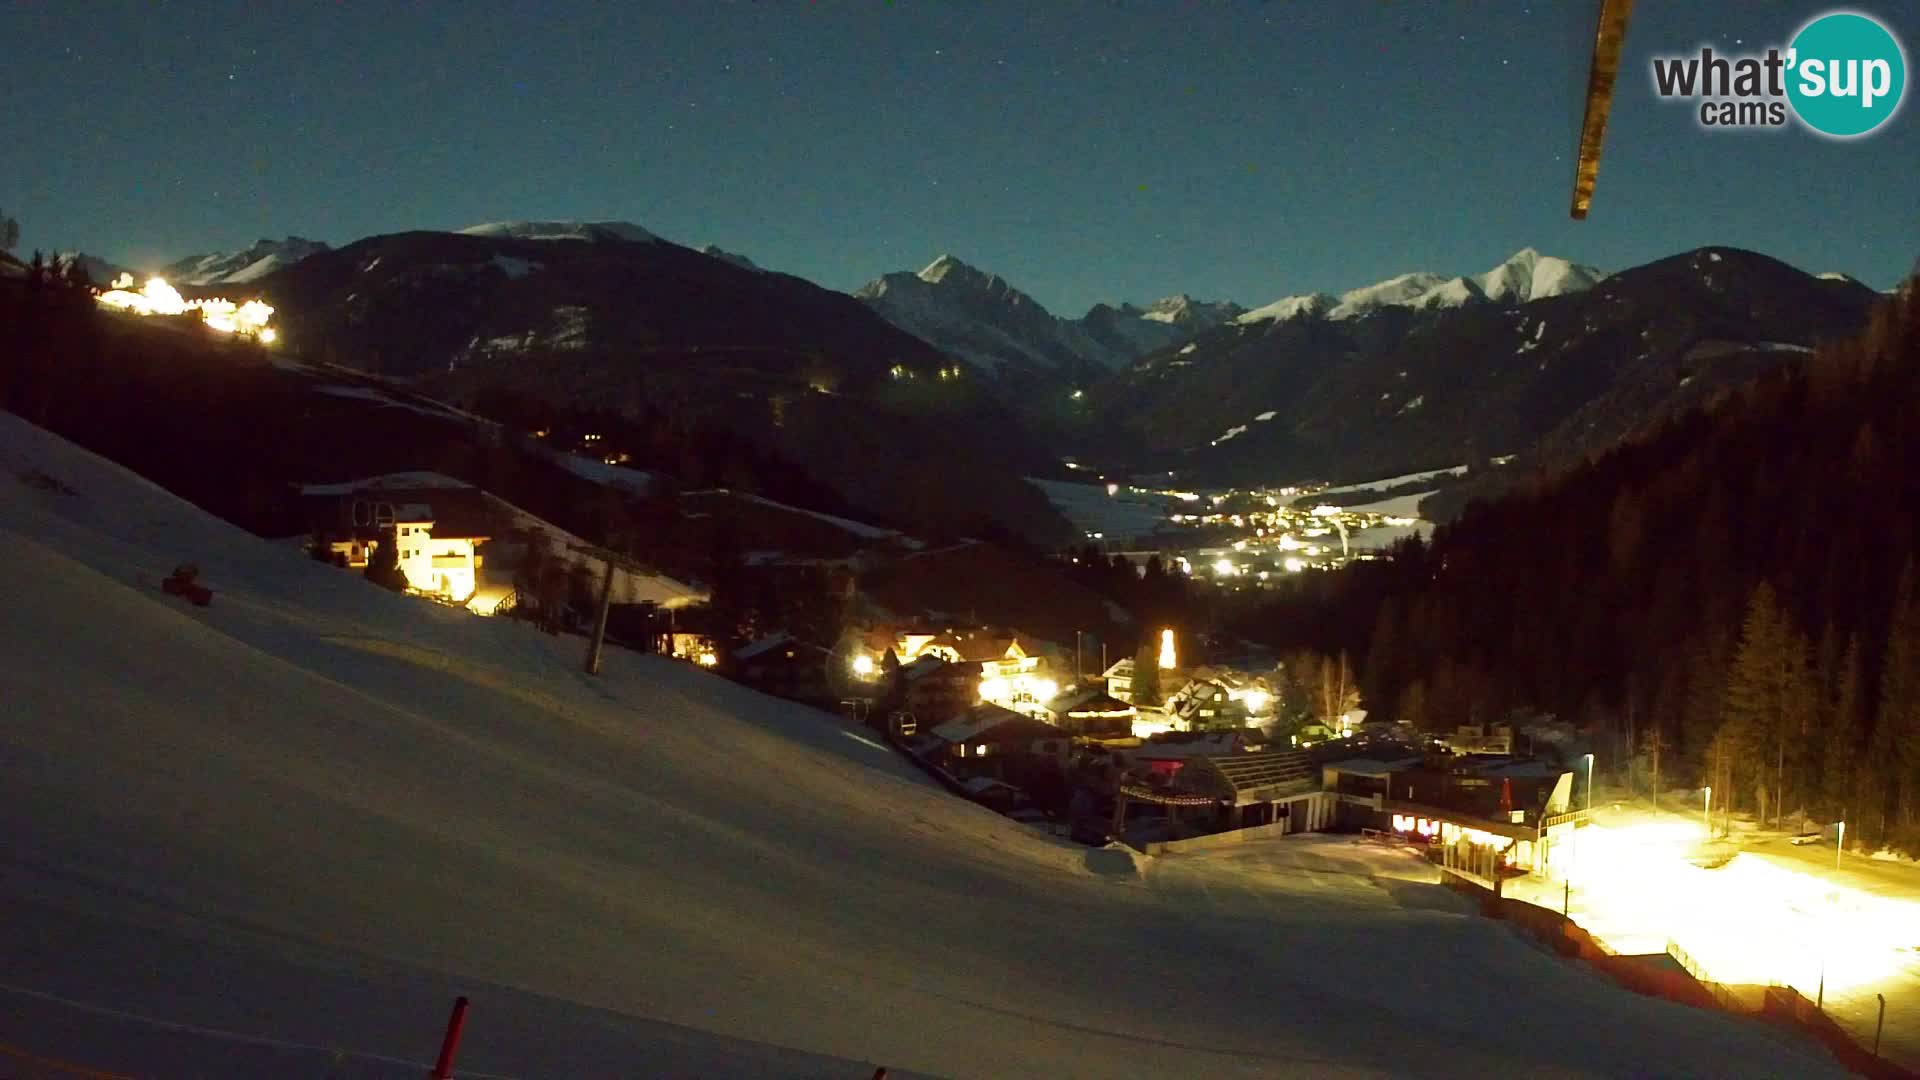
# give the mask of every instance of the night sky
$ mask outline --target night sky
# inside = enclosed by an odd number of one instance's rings
[[[138,265],[293,233],[341,245],[368,234],[514,218],[626,219],[690,246],[713,243],[842,290],[948,251],[1006,277],[1061,314],[1077,315],[1096,300],[1146,300],[1176,292],[1260,304],[1289,293],[1354,287],[1409,269],[1480,272],[1524,245],[1613,270],[1710,242],[1755,248],[1811,271],[1846,270],[1884,289],[1920,255],[1920,120],[1911,104],[1880,134],[1850,144],[1824,141],[1799,130],[1705,134],[1685,106],[1656,102],[1646,73],[1649,54],[1776,45],[1828,4],[1643,3],[1636,9],[1592,217],[1575,223],[1566,214],[1595,3],[1197,3],[945,2],[521,4],[13,3],[0,10],[1,206],[22,221],[23,247],[78,248]],[[1916,52],[1920,6],[1865,3],[1884,21]]]

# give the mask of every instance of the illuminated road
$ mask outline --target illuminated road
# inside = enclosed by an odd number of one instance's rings
[[[1783,835],[1737,830],[1735,838],[1708,841],[1698,816],[1630,806],[1601,807],[1593,826],[1576,831],[1570,896],[1561,881],[1522,879],[1509,884],[1506,894],[1558,910],[1564,903],[1573,919],[1619,953],[1658,953],[1674,941],[1710,978],[1729,985],[1790,985],[1812,1000],[1824,999],[1826,1010],[1864,1045],[1872,1046],[1880,993],[1888,1002],[1881,1052],[1906,1067],[1920,1065],[1920,878],[1920,865],[1871,860],[1848,852],[1836,872],[1833,843],[1794,846]]]

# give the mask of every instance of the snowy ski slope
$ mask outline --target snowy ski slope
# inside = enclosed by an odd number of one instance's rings
[[[1837,1071],[1816,1049],[1757,1024],[1636,997],[1476,916],[1424,880],[1426,867],[1327,837],[1156,859],[1140,874],[1095,872],[1086,853],[944,794],[865,736],[820,713],[753,694],[684,665],[613,651],[599,680],[578,674],[579,642],[395,596],[221,523],[112,465],[0,413],[0,921],[0,1046],[130,1075],[422,1076],[454,993],[475,1000],[459,1075],[866,1077],[880,1063],[899,1076],[1820,1075]],[[210,609],[189,608],[155,587],[174,564],[188,559],[217,594]]]

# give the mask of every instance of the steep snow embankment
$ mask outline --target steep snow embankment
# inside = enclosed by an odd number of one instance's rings
[[[577,673],[580,643],[398,597],[229,527],[105,462],[0,413],[0,816],[9,838],[0,848],[0,1042],[117,1073],[402,1075],[430,1054],[451,993],[476,999],[461,1074],[866,1076],[871,1062],[947,1075],[1384,1075],[1427,1061],[1451,1071],[1819,1072],[1822,1061],[1764,1028],[1637,998],[1423,892],[1417,902],[1351,872],[1270,877],[1189,857],[1165,882],[1090,874],[1083,854],[948,796],[832,717],[755,695],[688,667],[614,651],[600,679]],[[217,593],[211,609],[188,608],[154,588],[161,574],[191,558]],[[193,1026],[160,1029],[127,1013]]]

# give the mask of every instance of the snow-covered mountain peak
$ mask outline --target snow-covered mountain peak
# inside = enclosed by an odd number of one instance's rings
[[[1337,298],[1323,292],[1302,295],[1285,297],[1272,303],[1245,313],[1234,320],[1237,324],[1248,325],[1266,322],[1283,322],[1297,318],[1323,316],[1339,302]]]
[[[999,280],[996,275],[986,273],[950,254],[942,254],[915,275],[921,280],[929,284],[946,284],[963,287],[981,287],[993,284]]]
[[[659,237],[636,224],[622,221],[513,221],[484,223],[457,230],[461,234],[474,236],[536,240],[585,240],[595,242],[613,240],[641,243],[657,242]]]
[[[161,275],[174,283],[201,286],[220,284],[253,282],[275,271],[292,265],[314,254],[328,250],[326,243],[295,236],[289,236],[280,240],[261,238],[248,248],[237,251],[208,253],[188,256],[161,269]]]
[[[1594,268],[1574,264],[1565,259],[1541,255],[1535,248],[1528,247],[1520,250],[1496,267],[1472,279],[1489,300],[1509,302],[1522,302],[1580,291],[1593,285],[1606,276]]]
[[[1426,290],[1404,303],[1406,307],[1417,310],[1430,310],[1446,308],[1455,308],[1486,299],[1486,295],[1480,286],[1475,282],[1463,277],[1456,277]]]
[[[1607,276],[1599,270],[1541,254],[1533,247],[1524,247],[1487,272],[1469,277],[1450,277],[1425,271],[1406,273],[1334,296],[1318,293],[1286,297],[1240,316],[1236,321],[1245,324],[1322,316],[1334,319],[1357,318],[1390,306],[1424,310],[1459,307],[1481,302],[1517,303],[1584,290]]]
[[[1362,315],[1382,307],[1406,305],[1428,291],[1447,282],[1441,275],[1423,271],[1402,274],[1371,285],[1340,293],[1339,302],[1329,313],[1330,318],[1340,319]]]
[[[760,267],[745,255],[727,251],[715,245],[709,244],[700,249],[701,253],[745,269],[756,271],[761,271]]]

